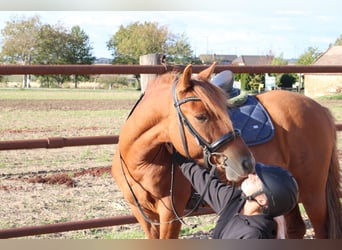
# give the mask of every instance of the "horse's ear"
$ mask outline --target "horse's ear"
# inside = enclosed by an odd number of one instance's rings
[[[190,64],[188,65],[187,65],[183,72],[183,73],[179,81],[179,83],[182,87],[183,91],[184,90],[191,86],[192,82],[191,84],[192,70],[192,65]]]
[[[207,80],[207,82],[210,78],[210,77],[214,72],[215,67],[217,63],[216,62],[212,62],[214,63],[208,68],[202,71],[198,74],[198,77],[203,80]]]

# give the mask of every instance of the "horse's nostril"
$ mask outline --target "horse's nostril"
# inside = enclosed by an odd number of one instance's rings
[[[255,166],[253,158],[249,157],[245,157],[247,158],[243,158],[242,161],[242,166],[245,171],[249,173],[252,173],[254,170],[254,164]]]

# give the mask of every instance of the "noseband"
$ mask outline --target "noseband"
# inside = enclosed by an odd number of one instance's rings
[[[189,97],[183,98],[185,99],[178,100],[176,92],[176,86],[179,81],[175,81],[172,88],[172,94],[174,102],[174,105],[177,111],[178,117],[178,126],[180,130],[181,137],[183,145],[186,155],[189,159],[191,158],[189,154],[188,146],[186,142],[184,128],[183,130],[183,125],[185,125],[196,140],[198,144],[202,147],[205,163],[207,166],[211,165],[210,161],[210,157],[212,153],[216,152],[221,146],[234,140],[238,136],[240,136],[240,131],[236,129],[225,134],[215,141],[211,143],[208,142],[198,133],[185,116],[181,110],[180,106],[185,103],[192,101],[201,101],[201,99],[195,96]]]

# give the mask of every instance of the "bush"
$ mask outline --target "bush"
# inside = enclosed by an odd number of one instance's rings
[[[126,76],[114,75],[100,75],[100,76],[97,81],[100,83],[103,88],[110,88],[108,89],[114,88],[130,86],[130,82],[131,83],[127,77]]]
[[[291,74],[283,74],[280,78],[280,82],[279,87],[286,88],[292,88],[293,85],[296,81],[296,77]]]

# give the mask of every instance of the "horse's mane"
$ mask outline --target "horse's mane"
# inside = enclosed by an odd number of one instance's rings
[[[172,84],[177,78],[179,74],[180,73],[175,72],[171,71],[173,72],[170,72],[160,75],[151,81],[150,80],[149,85],[150,85],[159,84],[157,85],[164,84]]]

